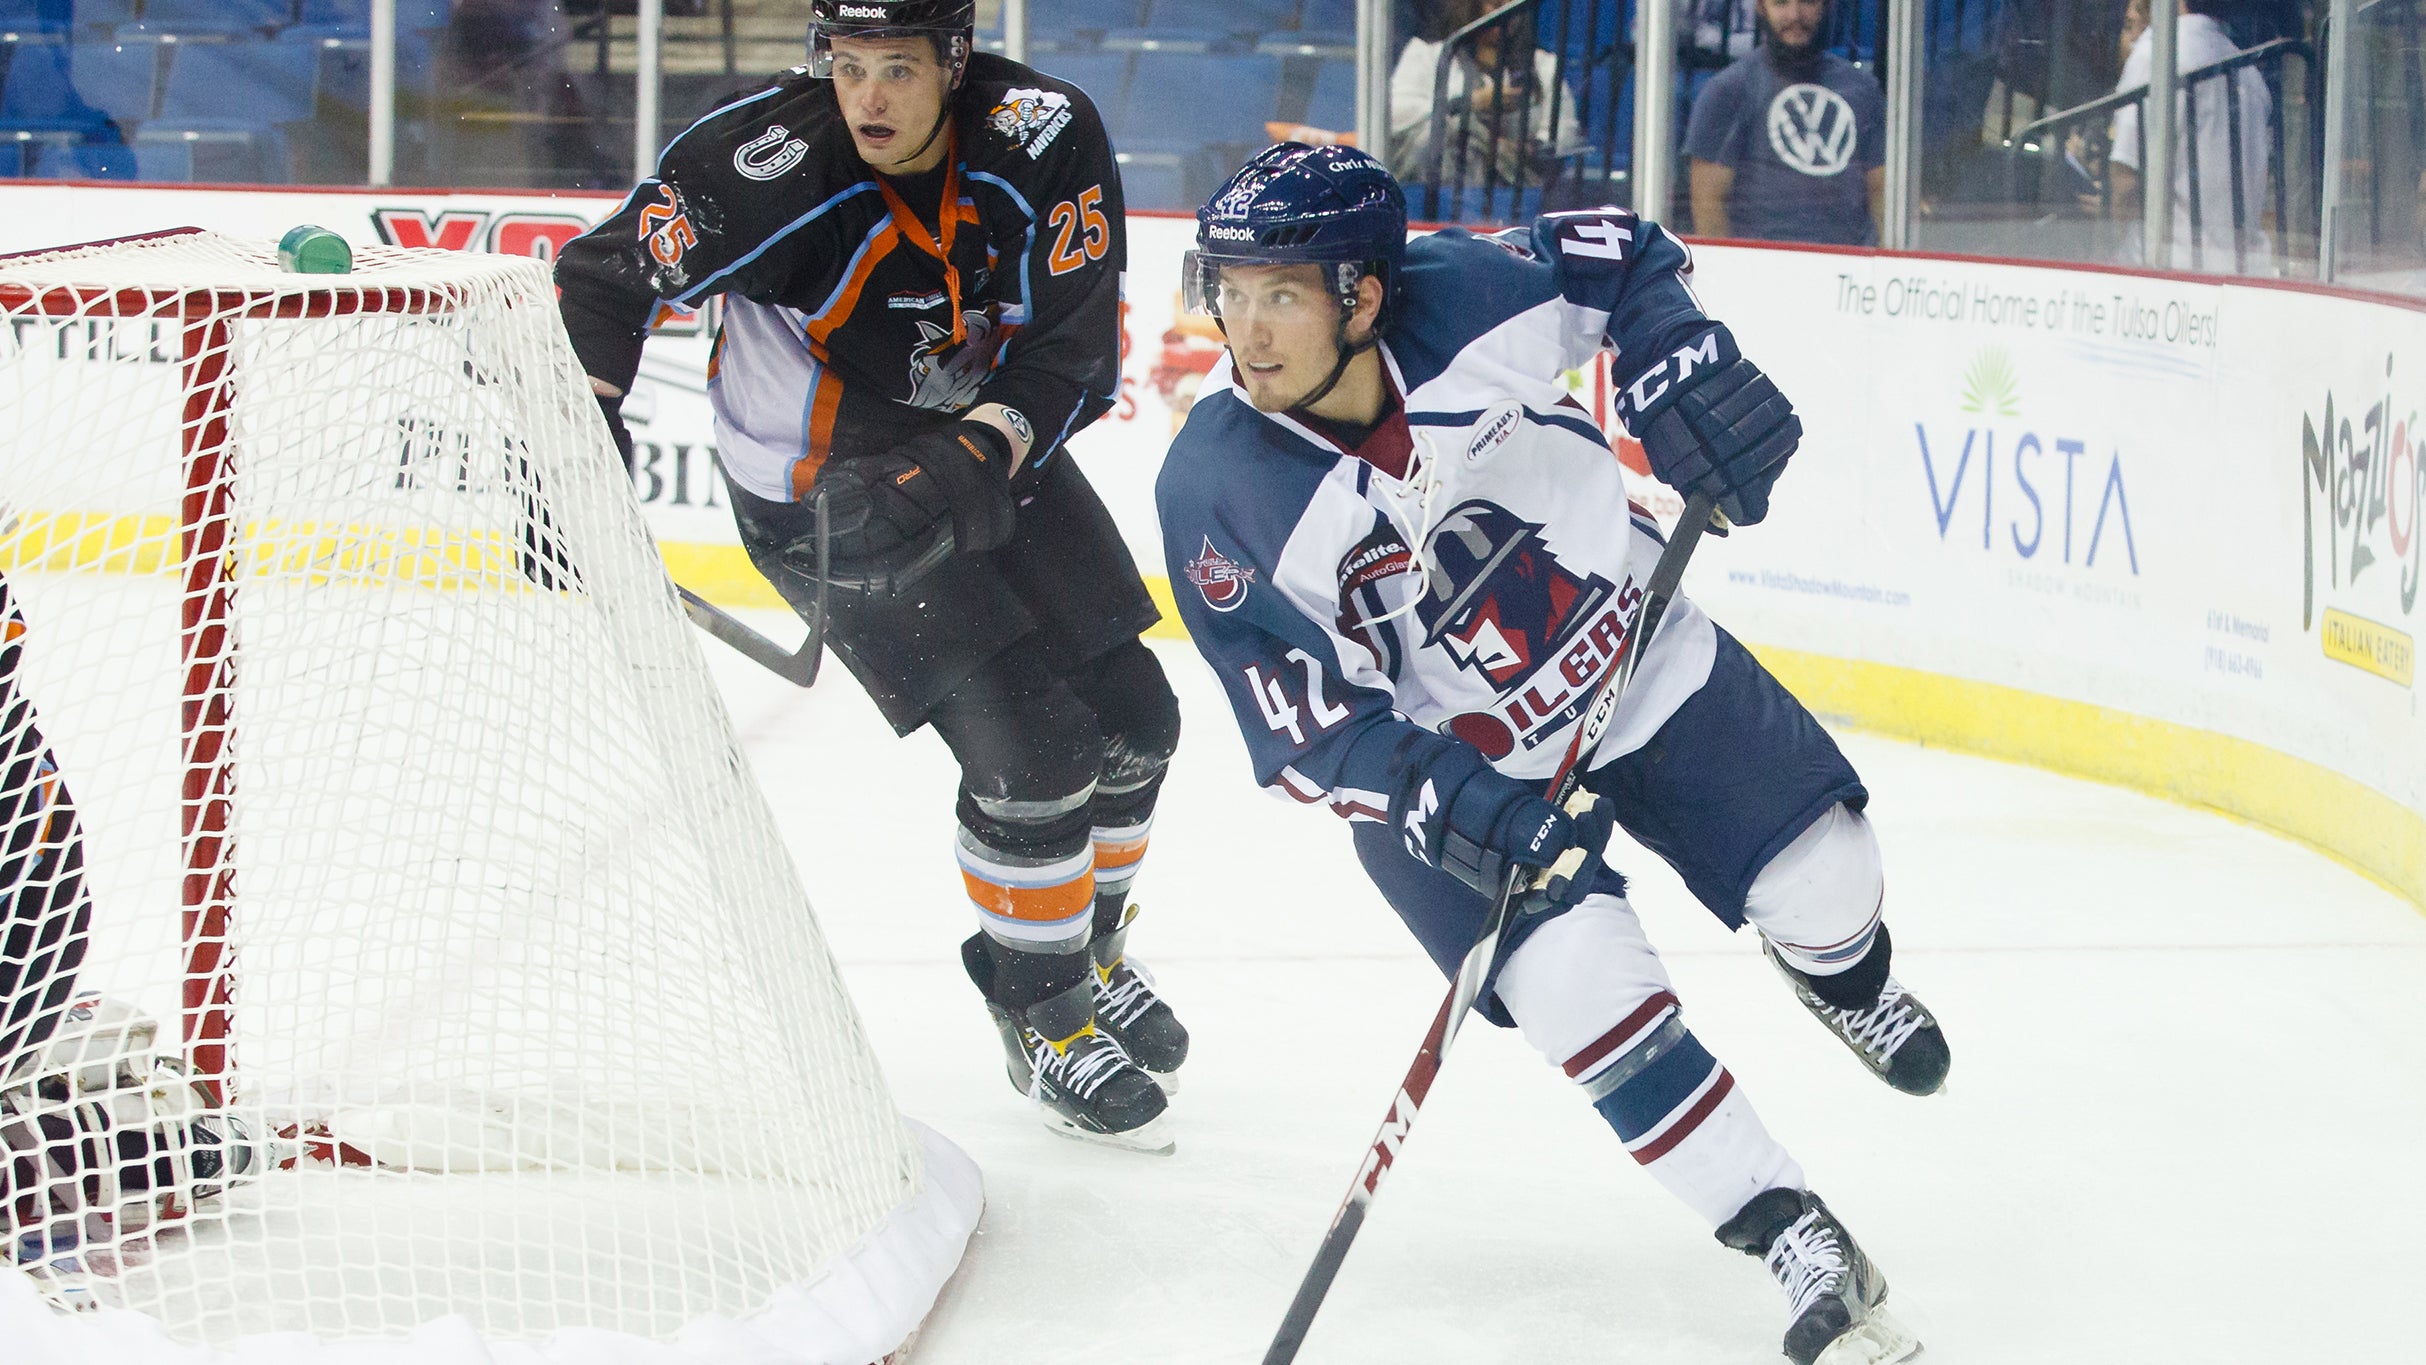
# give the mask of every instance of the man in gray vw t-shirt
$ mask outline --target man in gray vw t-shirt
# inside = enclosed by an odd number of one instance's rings
[[[1711,79],[1694,103],[1685,139],[1696,235],[1855,245],[1873,243],[1883,202],[1884,96],[1876,80],[1849,61],[1820,47],[1828,0],[1759,0],[1766,40]]]

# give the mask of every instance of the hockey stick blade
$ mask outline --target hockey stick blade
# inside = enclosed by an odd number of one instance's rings
[[[800,687],[810,687],[816,679],[822,655],[820,632],[814,629],[798,651],[788,651],[679,584],[675,586],[685,612],[694,625],[777,676]]]
[[[1263,1365],[1289,1365],[1294,1360],[1364,1220],[1366,1210],[1399,1155],[1465,1013],[1472,1008],[1497,953],[1521,872],[1512,868],[1495,899],[1478,940],[1463,961],[1330,1228],[1325,1235],[1263,1359]],[[1581,783],[1582,762],[1605,734],[1646,643],[1680,584],[1687,561],[1715,515],[1715,499],[1703,493],[1690,498],[1677,528],[1653,569],[1635,627],[1600,679],[1597,692],[1546,792],[1553,804],[1563,806]]]
[[[815,550],[815,593],[806,636],[797,650],[788,652],[681,585],[675,585],[685,613],[693,623],[738,652],[787,681],[804,688],[813,685],[821,665],[831,577],[831,519],[827,490],[820,486],[812,497],[812,510]]]

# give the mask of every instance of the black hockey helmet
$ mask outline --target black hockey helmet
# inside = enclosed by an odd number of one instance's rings
[[[973,49],[976,14],[975,0],[811,0],[810,75],[830,79],[832,67],[832,38],[877,38],[916,35],[932,39],[939,58],[951,73],[951,86],[957,89]]]

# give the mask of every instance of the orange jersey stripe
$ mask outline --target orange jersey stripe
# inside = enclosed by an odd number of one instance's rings
[[[1090,910],[1094,896],[1094,877],[1091,870],[1066,882],[1040,888],[1016,888],[993,883],[964,870],[964,881],[969,897],[984,910],[1004,917],[1031,922],[1057,922],[1070,919]]]
[[[830,366],[821,366],[812,405],[808,447],[793,468],[792,483],[796,496],[806,496],[832,450],[832,439],[844,386],[842,376]]]
[[[871,241],[831,306],[818,318],[807,323],[806,334],[822,358],[824,346],[833,332],[846,323],[854,314],[861,294],[874,270],[902,240],[898,227],[888,223],[882,227]]]

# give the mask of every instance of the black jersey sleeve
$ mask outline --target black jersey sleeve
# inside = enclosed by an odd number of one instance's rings
[[[642,181],[609,218],[562,248],[555,269],[562,317],[587,374],[628,391],[637,371],[648,325],[658,300],[694,303],[710,292],[750,293],[779,280],[788,263],[782,252],[765,249],[797,225],[798,209],[787,188],[740,175],[753,141],[814,93],[790,79],[718,109],[666,146],[652,176]]]
[[[1112,146],[1095,108],[1083,94],[1072,93],[1072,122],[1037,161],[1037,174],[1016,188],[1030,214],[1021,261],[1024,317],[996,369],[980,388],[977,403],[1001,403],[1020,412],[1034,425],[1036,459],[1108,410],[1115,398],[1119,381],[1121,282],[1126,263],[1125,207]]]

